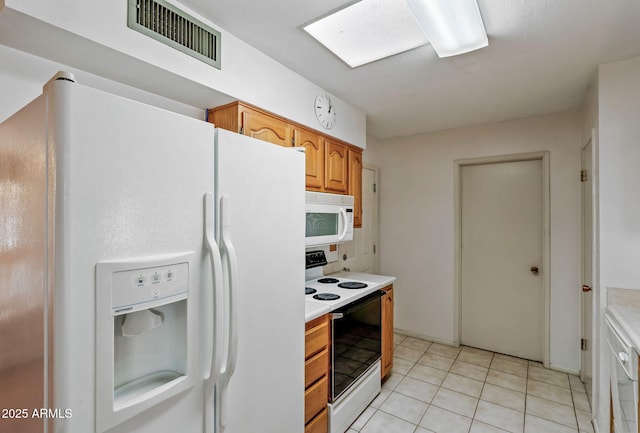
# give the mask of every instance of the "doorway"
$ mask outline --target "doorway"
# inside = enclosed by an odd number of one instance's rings
[[[347,242],[339,245],[340,264],[343,269],[347,269],[353,272],[359,272],[371,274],[378,274],[378,245],[378,205],[377,182],[377,169],[366,165],[363,167],[362,184],[362,227],[358,229],[354,230],[354,237],[352,242]]]
[[[541,362],[548,366],[549,328],[548,276],[549,272],[548,205],[548,152],[461,161],[456,162],[457,197],[456,252],[457,261],[456,306],[458,343]]]

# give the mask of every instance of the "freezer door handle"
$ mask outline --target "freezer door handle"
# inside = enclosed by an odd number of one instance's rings
[[[220,198],[220,239],[223,259],[227,267],[227,281],[225,281],[225,292],[229,302],[228,335],[227,362],[222,371],[220,399],[219,403],[220,409],[220,413],[219,422],[222,427],[226,426],[228,418],[228,384],[230,379],[233,375],[235,370],[237,358],[238,337],[238,280],[239,276],[236,251],[231,239],[231,201],[228,195],[222,195]]]
[[[210,369],[205,379],[204,394],[204,425],[206,433],[211,433],[215,432],[214,417],[214,388],[219,378],[222,365],[222,349],[221,344],[223,340],[223,308],[222,289],[224,285],[222,261],[220,251],[214,237],[213,197],[211,193],[205,193],[204,198],[204,244],[209,256],[212,275],[212,286],[211,290],[212,304],[210,311],[213,316],[212,322],[213,328],[208,337],[211,338],[212,344],[211,362]]]

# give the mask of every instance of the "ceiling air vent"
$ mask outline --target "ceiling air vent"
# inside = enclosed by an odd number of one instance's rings
[[[221,33],[213,29],[163,0],[128,0],[128,27],[140,32],[217,68],[221,68]]]

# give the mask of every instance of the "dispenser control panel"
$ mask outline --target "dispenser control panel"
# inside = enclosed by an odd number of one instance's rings
[[[113,315],[125,314],[162,305],[187,298],[189,282],[189,264],[185,262],[167,265],[125,270],[114,272],[112,278],[112,310]]]

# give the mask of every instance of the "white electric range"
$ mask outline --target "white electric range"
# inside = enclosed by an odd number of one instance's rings
[[[326,258],[323,251],[306,252],[305,291],[305,300],[328,306],[331,311],[335,310],[351,303],[373,292],[379,288],[378,284],[365,282],[347,278],[330,276],[324,276],[322,266],[327,264]]]
[[[322,267],[327,264],[326,257],[323,251],[311,251],[306,253],[306,304],[326,305],[327,311],[330,311],[332,335],[330,359],[331,369],[328,410],[329,414],[328,433],[344,433],[349,427],[381,391],[380,370],[381,342],[381,297],[384,293],[377,283],[368,283],[340,276],[324,276]]]

